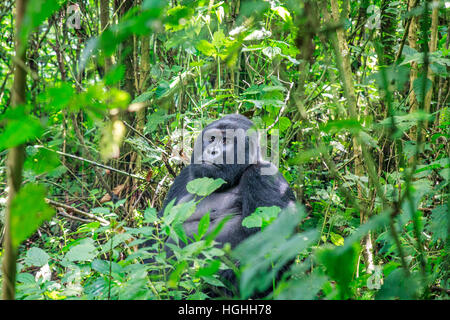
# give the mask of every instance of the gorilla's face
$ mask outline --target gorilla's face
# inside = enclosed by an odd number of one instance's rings
[[[247,167],[252,164],[257,162],[258,156],[258,143],[256,134],[249,134],[248,129],[254,124],[244,116],[232,115],[212,123],[205,128],[197,139],[194,146],[194,150],[191,161],[192,166],[191,171],[194,177],[199,177],[222,178],[228,183],[228,187],[236,184]]]

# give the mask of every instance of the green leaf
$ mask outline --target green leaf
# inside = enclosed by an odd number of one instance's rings
[[[92,261],[91,265],[92,269],[100,273],[105,275],[109,274],[109,264],[108,262],[103,260],[96,259]]]
[[[167,11],[167,16],[165,20],[166,26],[168,29],[179,30],[183,28],[185,26],[192,16],[194,12],[193,8],[188,7],[179,5],[173,8],[172,8]]]
[[[197,43],[196,48],[199,51],[203,54],[211,57],[216,55],[216,50],[212,44],[205,40],[202,40]]]
[[[46,264],[48,263],[50,257],[49,256],[45,251],[37,247],[31,247],[27,252],[25,259],[25,263],[30,266],[34,266],[41,267]]]
[[[222,30],[217,30],[213,35],[212,44],[215,48],[219,48],[226,44],[226,38]]]
[[[125,72],[125,66],[123,65],[117,65],[110,70],[108,72],[105,76],[104,79],[106,85],[109,86],[113,85],[119,82],[123,79]]]
[[[35,154],[34,152],[35,148],[31,146],[27,146],[27,153],[29,153],[29,150],[32,150],[26,160],[24,166],[25,169],[32,170],[35,174],[40,174],[51,171],[58,167],[60,163],[59,159],[56,153],[47,149],[39,148]]]
[[[189,202],[185,202],[178,204],[172,208],[171,209],[169,213],[164,217],[164,222],[166,225],[183,223],[195,212],[196,204],[194,201],[187,201]]]
[[[38,26],[55,12],[56,12],[63,3],[62,1],[56,0],[35,0],[28,2],[22,24],[22,28],[20,31],[20,36],[22,43],[25,43],[28,36],[32,30]]]
[[[410,277],[406,276],[404,271],[402,268],[398,268],[387,276],[383,285],[376,295],[377,300],[397,299],[404,300],[416,299],[419,297],[420,285],[419,275],[415,272],[410,274]]]
[[[178,223],[174,225],[173,224],[173,229],[178,237],[186,244],[187,244],[187,237],[182,223]]]
[[[219,269],[221,263],[219,259],[218,261],[217,259],[209,263],[208,264],[206,267],[201,268],[196,272],[196,276],[198,277],[205,276],[211,276],[215,274]]]
[[[55,210],[46,203],[45,200],[46,191],[44,186],[35,184],[27,184],[22,188],[14,198],[11,204],[11,230],[12,244],[14,248],[17,248],[21,242],[25,240],[34,233],[37,229],[45,220],[49,220],[55,213]]]
[[[169,277],[168,286],[173,288],[177,286],[182,274],[186,268],[188,266],[187,261],[182,261],[175,266],[175,270],[171,273]]]
[[[358,131],[362,130],[362,126],[360,122],[356,119],[345,119],[341,120],[336,120],[327,122],[324,126],[322,126],[321,130],[328,133],[334,133],[339,132],[344,130],[348,130],[353,133],[360,132]]]
[[[330,234],[330,238],[332,243],[337,246],[343,246],[344,244],[344,239],[341,235],[331,232]]]
[[[444,242],[447,238],[448,226],[448,204],[444,204],[439,206],[438,206],[432,210],[431,219],[429,229],[432,233],[432,238],[434,242],[441,238]]]
[[[211,276],[202,276],[201,278],[207,283],[213,286],[218,287],[225,287],[223,283],[219,280],[218,279]]]
[[[278,206],[273,206],[271,207],[260,207],[256,209],[254,213],[247,217],[243,219],[242,224],[244,227],[251,228],[258,227],[263,229],[267,226],[271,224],[278,216],[278,215],[281,210]]]
[[[262,231],[248,238],[239,244],[233,251],[233,256],[241,262],[241,269],[242,271],[240,285],[242,298],[250,297],[254,291],[264,292],[273,282],[273,276],[292,259],[301,252],[309,247],[318,238],[318,232],[315,230],[311,230],[298,234],[294,234],[295,229],[299,222],[304,218],[305,214],[304,208],[300,206],[295,209],[288,209],[280,213],[278,218],[270,225]]]
[[[232,214],[226,216],[221,220],[219,222],[216,226],[214,230],[207,235],[205,239],[207,243],[208,244],[215,239],[220,232],[224,226],[233,216]]]
[[[351,295],[350,284],[353,278],[356,268],[357,261],[360,248],[358,241],[349,246],[345,246],[333,248],[323,248],[317,251],[317,258],[326,268],[326,272],[331,278],[337,282],[337,285],[340,299],[348,299]]]
[[[288,129],[292,126],[291,120],[289,118],[285,117],[281,117],[279,121],[279,130],[282,132],[286,131]]]
[[[198,238],[195,240],[199,240],[205,235],[209,228],[210,224],[210,214],[208,211],[200,220],[198,226],[198,233],[196,238]]]
[[[9,148],[17,146],[34,139],[42,134],[43,130],[39,120],[32,116],[28,115],[24,115],[20,118],[15,120],[9,120],[4,131],[0,135],[0,151]]]
[[[423,100],[428,91],[431,89],[432,85],[432,81],[429,79],[422,76],[414,80],[413,85],[413,89],[416,96],[418,102],[421,103]]]
[[[97,250],[92,239],[85,239],[85,241],[77,245],[70,248],[65,257],[66,258],[70,261],[90,261],[94,259],[97,255]]]
[[[72,85],[66,82],[60,82],[54,86],[47,89],[41,96],[41,102],[46,104],[46,107],[55,112],[68,107],[72,101],[75,91],[72,86]]]
[[[158,220],[157,213],[156,209],[155,208],[147,207],[144,212],[144,222],[150,224],[151,224],[157,221]]]
[[[281,292],[276,298],[283,300],[314,300],[317,294],[327,280],[327,277],[321,274],[315,268],[312,273],[298,279],[296,278],[286,283]]]
[[[195,194],[199,196],[206,196],[212,193],[222,186],[222,185],[226,183],[223,179],[219,178],[220,179],[214,179],[205,177],[203,178],[194,179],[187,184],[186,188],[189,193]]]

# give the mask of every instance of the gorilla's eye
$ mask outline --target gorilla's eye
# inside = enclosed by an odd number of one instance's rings
[[[215,140],[215,136],[211,136],[210,138],[210,142],[214,142]]]
[[[226,144],[227,142],[227,141],[226,137],[223,137],[223,144]]]

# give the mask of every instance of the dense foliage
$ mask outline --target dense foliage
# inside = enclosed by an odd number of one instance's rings
[[[449,292],[450,160],[449,57],[448,1],[407,0],[399,1],[376,0],[280,1],[149,0],[11,1],[0,2],[0,212],[3,297],[23,299],[204,299],[211,295],[244,298],[255,296],[277,299],[447,299]],[[262,230],[236,248],[213,246],[219,228],[207,234],[210,222],[208,213],[201,219],[195,241],[184,247],[169,243],[175,257],[168,257],[163,249],[168,237],[179,244],[188,242],[181,223],[193,212],[198,201],[167,207],[161,215],[157,213],[174,178],[189,160],[193,139],[207,123],[236,111],[252,119],[257,127],[279,137],[279,168],[301,202],[295,212],[282,213],[275,207],[259,209],[243,223]],[[204,198],[220,186],[221,180],[204,179],[191,181],[188,191]],[[232,289],[218,277],[219,270],[232,268],[239,278],[238,289]],[[296,261],[287,269],[287,261]]]

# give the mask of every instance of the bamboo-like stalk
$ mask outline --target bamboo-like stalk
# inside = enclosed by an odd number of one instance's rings
[[[25,153],[24,144],[10,149],[8,153],[7,169],[8,175],[8,184],[9,188],[7,204],[5,215],[5,228],[3,266],[3,274],[2,297],[5,300],[15,300],[16,261],[18,248],[12,246],[11,221],[11,206],[14,199],[19,191],[22,180],[22,172]],[[26,51],[26,41],[22,43],[20,35],[23,21],[27,5],[28,0],[17,0],[16,5],[15,26],[16,24],[15,45],[16,59],[14,59],[14,81],[12,91],[11,108],[19,108],[21,104],[25,104],[26,76],[26,70],[16,61],[20,61],[25,65]]]
[[[414,83],[418,76],[418,66],[417,62],[411,62],[410,83],[410,93],[409,95],[410,113],[416,111],[418,108],[418,103],[414,89]],[[408,45],[413,49],[418,50],[418,45],[417,43],[418,39],[417,35],[418,27],[418,17],[416,16],[411,17],[411,21],[408,32]],[[417,132],[415,127],[413,127],[410,132],[410,135],[413,140],[417,140],[416,139]],[[415,6],[415,0],[410,0],[408,4],[408,10],[411,11]]]
[[[430,53],[436,51],[437,49],[438,33],[438,16],[439,10],[438,6],[435,6],[432,10],[431,38],[430,40],[429,49]],[[428,73],[428,78],[430,79],[432,83],[431,87],[427,93],[426,94],[425,98],[424,109],[426,112],[430,112],[431,108],[431,100],[433,91],[434,83],[434,74],[430,67]],[[427,121],[424,124],[426,129],[428,125]]]
[[[344,94],[346,99],[350,117],[354,119],[358,119],[358,113],[357,102],[352,75],[350,58],[350,54],[343,28],[337,28],[331,36],[337,65],[340,71],[341,80],[343,84]],[[364,176],[364,170],[362,160],[362,149],[357,137],[353,137],[353,148],[355,159],[355,176]],[[363,252],[368,272],[371,273],[374,269],[374,263],[370,232],[362,241],[365,248]],[[336,0],[330,0],[332,13],[331,18],[325,5],[324,13],[325,18],[330,25],[341,19],[338,3]],[[360,218],[361,224],[366,222],[368,219],[368,215],[361,205]],[[358,198],[362,200],[362,190],[358,185]]]

